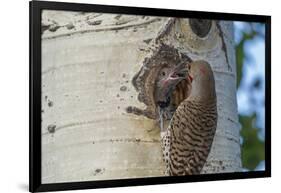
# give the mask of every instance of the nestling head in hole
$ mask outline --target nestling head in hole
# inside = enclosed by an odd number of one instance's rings
[[[160,71],[158,75],[158,78],[156,82],[155,97],[155,101],[156,105],[162,109],[163,109],[169,106],[171,102],[171,98],[174,91],[176,87],[181,81],[186,80],[187,84],[191,85],[192,79],[189,74],[190,68],[190,64],[186,61],[184,61],[172,67],[163,67]]]

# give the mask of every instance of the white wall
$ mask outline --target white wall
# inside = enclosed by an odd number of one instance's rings
[[[0,101],[0,150],[1,154],[0,159],[0,188],[1,192],[26,192],[28,187],[28,79],[29,72],[28,65],[28,24],[28,2],[21,0],[7,1],[1,1],[0,22],[0,62],[0,82],[1,86]],[[226,181],[195,183],[171,185],[164,185],[122,188],[81,191],[76,192],[105,192],[125,193],[134,192],[138,193],[159,192],[211,192],[236,192],[250,191],[255,193],[272,191],[280,188],[279,184],[281,176],[280,172],[277,171],[281,169],[281,157],[280,153],[281,141],[279,138],[281,135],[281,129],[278,122],[280,119],[278,106],[281,107],[281,97],[280,84],[281,78],[280,74],[281,70],[281,66],[277,58],[280,54],[277,42],[281,42],[280,36],[281,32],[280,20],[281,18],[280,7],[277,0],[257,1],[233,0],[232,2],[223,0],[202,1],[200,0],[193,1],[175,0],[170,1],[166,0],[157,1],[147,0],[129,1],[131,0],[119,0],[118,3],[114,0],[67,0],[73,2],[135,6],[164,8],[177,9],[214,11],[243,13],[254,14],[268,14],[273,16],[272,39],[272,48],[273,52],[272,65],[273,70],[272,80],[273,84],[272,99],[273,103],[272,140],[273,162],[272,160],[273,176],[271,179],[257,179]]]

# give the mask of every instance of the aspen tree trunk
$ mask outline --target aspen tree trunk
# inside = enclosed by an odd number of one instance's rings
[[[77,181],[163,176],[164,166],[162,159],[160,143],[160,131],[157,121],[146,117],[127,113],[125,109],[129,106],[146,107],[137,98],[138,94],[132,84],[132,79],[141,67],[144,59],[149,53],[149,49],[170,18],[159,17],[73,12],[49,11],[43,11],[42,20],[42,183],[70,182]],[[208,36],[204,38],[199,38],[192,32],[187,19],[180,19],[170,30],[164,31],[169,38],[164,41],[174,46],[194,60],[203,59],[210,63],[215,75],[218,112],[218,125],[211,152],[203,169],[202,173],[213,173],[241,171],[239,132],[240,128],[237,115],[236,92],[236,75],[235,54],[233,38],[233,22],[213,22]],[[185,35],[178,38],[174,37],[180,32]]]

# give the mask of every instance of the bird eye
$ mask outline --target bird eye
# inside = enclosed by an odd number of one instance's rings
[[[162,71],[162,76],[165,76],[166,75],[165,71]]]

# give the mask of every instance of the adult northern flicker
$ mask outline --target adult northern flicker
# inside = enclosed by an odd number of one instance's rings
[[[169,106],[171,95],[177,84],[183,80],[187,81],[188,87],[186,91],[188,97],[180,103],[173,115],[173,116],[167,129],[161,128],[161,136],[164,160],[166,164],[166,175],[188,175],[199,174],[205,163],[209,154],[215,133],[217,124],[217,110],[216,99],[215,82],[212,70],[209,64],[204,61],[195,61],[190,63],[182,63],[172,68],[168,69],[166,73],[164,73],[162,78],[157,82],[155,94],[156,101],[161,113],[165,108]]]

